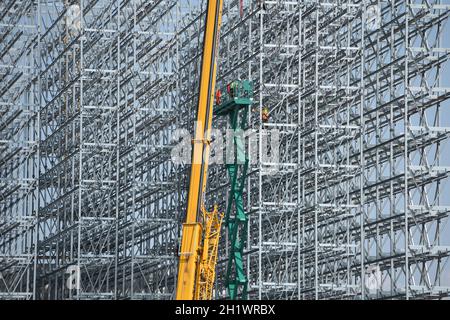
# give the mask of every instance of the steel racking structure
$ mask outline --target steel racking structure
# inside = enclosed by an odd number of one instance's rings
[[[177,1],[81,1],[62,2],[41,2],[41,44],[43,48],[41,72],[42,93],[41,110],[41,158],[39,227],[40,237],[38,252],[37,288],[39,297],[46,298],[103,299],[149,299],[170,298],[173,292],[177,253],[178,212],[181,201],[177,173],[170,161],[171,134],[177,126],[179,80],[174,76],[178,70],[179,45],[177,41],[178,18],[183,11]],[[79,5],[81,28],[72,32],[64,20],[69,5]],[[72,285],[66,286],[69,277]]]
[[[449,296],[450,283],[449,186],[450,153],[447,148],[450,128],[450,78],[449,1],[287,0],[265,1],[266,11],[255,1],[244,1],[242,16],[238,1],[225,1],[218,69],[218,88],[235,79],[253,81],[255,102],[248,110],[248,122],[258,142],[257,157],[251,157],[243,196],[248,225],[244,262],[249,299],[436,299]],[[0,266],[0,298],[39,299],[173,299],[180,227],[184,212],[188,166],[173,165],[170,157],[175,129],[192,129],[205,4],[202,0],[9,0],[0,2]],[[225,210],[230,188],[225,165],[210,165],[207,200]],[[225,279],[229,249],[229,236],[224,228],[219,253],[215,298],[227,297]],[[79,26],[67,17],[71,5],[80,7]],[[261,122],[262,107],[270,108],[269,122]],[[213,119],[215,128],[226,129],[226,119]],[[266,147],[275,140],[275,148]]]
[[[220,54],[223,60],[221,76],[225,79],[252,79],[255,83],[255,96],[259,96],[259,111],[251,115],[254,128],[262,141],[264,129],[275,128],[279,130],[279,157],[276,162],[264,160],[265,148],[260,142],[258,161],[251,167],[247,191],[247,208],[250,218],[246,266],[249,280],[249,299],[307,299],[440,298],[448,296],[449,288],[448,268],[449,242],[447,188],[445,182],[448,178],[448,151],[444,148],[448,137],[448,97],[449,42],[444,37],[448,33],[449,3],[440,1],[265,1],[267,10],[253,7],[246,9],[241,17],[237,8],[229,8],[227,22],[223,28],[225,48]],[[260,115],[264,106],[271,107],[271,120],[263,124]],[[221,186],[220,177],[210,185]],[[219,169],[212,176],[222,177]]]
[[[0,298],[17,299],[32,299],[35,288],[34,269],[36,250],[36,243],[38,164],[38,132],[39,122],[37,114],[39,109],[39,93],[34,64],[38,55],[34,40],[37,35],[33,1],[1,1],[0,6]]]

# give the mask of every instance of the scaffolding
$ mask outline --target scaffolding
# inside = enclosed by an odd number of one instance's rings
[[[224,1],[217,88],[236,80],[252,80],[254,104],[247,107],[247,122],[258,142],[257,157],[250,158],[242,197],[247,224],[243,262],[248,299],[437,299],[449,296],[450,286],[449,186],[450,76],[449,1],[265,0],[265,9],[256,1]],[[0,299],[170,299],[174,297],[181,224],[184,217],[189,164],[176,166],[171,160],[171,151],[178,142],[174,130],[193,128],[206,0],[9,0],[0,3]],[[220,212],[227,209],[230,186],[225,164],[210,165],[206,208],[218,203]],[[223,224],[214,298],[225,298],[230,236]],[[213,127],[226,130],[227,119],[215,116]],[[263,108],[269,108],[270,119],[262,121]]]
[[[0,298],[15,299],[32,299],[35,288],[34,269],[36,250],[37,196],[38,172],[38,134],[39,122],[37,114],[39,109],[39,89],[34,66],[38,55],[33,40],[36,36],[35,19],[33,8],[33,1],[1,1],[0,6]]]
[[[250,120],[259,140],[258,159],[249,169],[245,211],[249,213],[248,243],[245,267],[249,281],[249,299],[382,299],[442,298],[448,296],[450,282],[448,278],[449,230],[446,224],[450,207],[446,197],[449,155],[447,150],[449,91],[449,44],[444,35],[448,33],[449,3],[441,1],[265,1],[265,11],[255,4],[244,8],[244,14],[240,16],[237,2],[226,4],[222,37],[219,85],[235,79],[253,79],[259,111],[249,110]],[[226,194],[223,168],[217,168],[210,176],[211,193],[215,193],[224,206]],[[269,129],[277,129],[279,138],[276,162],[267,153],[264,142]],[[217,297],[226,297],[223,278],[218,283]],[[266,123],[261,119],[263,108],[270,106],[270,119]],[[224,257],[229,253],[224,243],[221,247]],[[224,265],[218,275],[227,274]]]

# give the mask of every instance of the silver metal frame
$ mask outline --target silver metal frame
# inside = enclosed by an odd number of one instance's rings
[[[255,87],[255,103],[249,111],[249,124],[261,142],[266,128],[280,130],[279,162],[262,161],[265,150],[259,145],[258,160],[249,167],[245,199],[249,220],[245,266],[249,282],[249,299],[408,299],[448,297],[450,286],[450,236],[448,222],[450,203],[448,181],[450,152],[446,147],[449,135],[450,77],[449,2],[437,0],[363,1],[339,0],[265,1],[268,10],[261,10],[257,1],[245,1],[241,18],[238,1],[225,1],[219,60],[218,87],[236,79],[252,79]],[[0,4],[0,299],[173,299],[180,228],[185,210],[188,166],[176,166],[169,160],[175,128],[193,128],[205,7],[205,1],[193,0],[92,0],[7,0]],[[226,208],[228,183],[224,165],[210,166],[206,204]],[[227,235],[224,229],[220,248],[215,297],[225,297],[224,279],[227,257]],[[80,34],[66,28],[66,8],[75,2],[82,8]],[[379,25],[374,28],[367,24],[367,7],[379,7]],[[69,289],[70,270],[80,270],[80,287]],[[262,108],[270,107],[270,122],[261,122]],[[224,129],[224,120],[216,119],[214,127]],[[374,279],[372,272],[377,275],[375,288],[367,284]]]

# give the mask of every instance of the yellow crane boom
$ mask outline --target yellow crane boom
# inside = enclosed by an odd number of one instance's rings
[[[220,233],[220,228],[223,215],[218,213],[217,206],[211,213],[205,210],[203,200],[206,187],[210,146],[210,132],[212,121],[214,88],[215,90],[217,57],[222,16],[223,0],[209,0],[207,4],[206,19],[203,47],[196,126],[194,130],[193,148],[187,207],[186,221],[183,225],[176,295],[176,300],[211,299],[214,280],[214,271],[217,258],[217,249]]]

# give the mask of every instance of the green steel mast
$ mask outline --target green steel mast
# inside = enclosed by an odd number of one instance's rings
[[[245,139],[243,133],[247,126],[247,118],[249,106],[253,103],[253,87],[251,81],[233,81],[223,92],[220,103],[215,110],[215,114],[221,116],[228,116],[229,120],[229,127],[234,131],[232,144],[234,149],[232,162],[227,161],[226,167],[228,172],[230,183],[230,187],[225,217],[225,223],[227,228],[229,241],[229,255],[226,276],[226,285],[230,299],[247,299],[248,284],[246,275],[244,269],[243,257],[247,234],[248,219],[244,207],[243,195],[246,177],[249,164],[249,158],[245,149]]]

